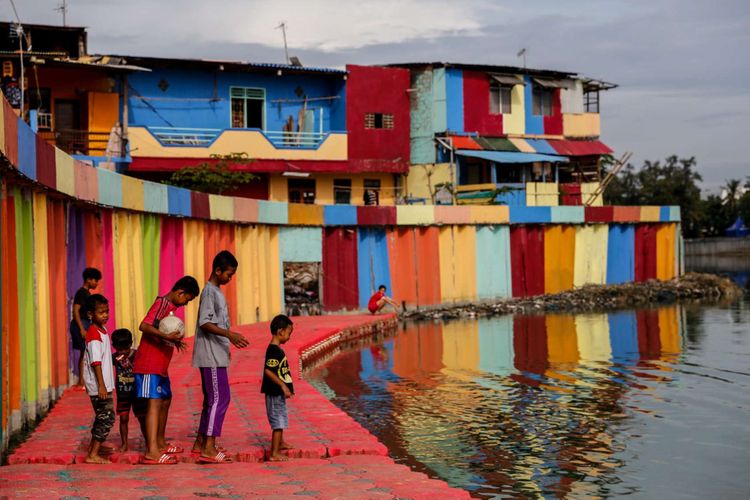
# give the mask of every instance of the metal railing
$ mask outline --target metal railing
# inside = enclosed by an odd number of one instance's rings
[[[176,146],[189,146],[208,147],[221,133],[222,129],[194,128],[156,127],[147,127],[151,132],[163,145]]]
[[[107,148],[110,138],[110,132],[93,132],[81,130],[75,130],[65,129],[67,130],[45,131],[39,131],[38,133],[43,139],[69,154],[74,155],[102,156],[106,154]]]
[[[303,132],[281,131],[264,131],[265,135],[274,146],[278,148],[314,148],[319,146],[325,139],[328,133],[320,132]]]

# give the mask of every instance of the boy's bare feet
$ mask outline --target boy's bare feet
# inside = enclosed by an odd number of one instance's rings
[[[123,443],[117,450],[120,452],[127,452],[129,448],[127,443]]]
[[[274,454],[269,457],[269,461],[274,462],[278,462],[289,461],[289,459],[287,456],[279,454]]]
[[[98,455],[94,456],[87,456],[85,460],[85,463],[90,464],[109,464],[112,462],[108,459]]]
[[[294,447],[288,443],[284,442],[282,442],[280,446],[280,450],[289,450],[294,449]]]
[[[102,444],[99,448],[99,452],[107,454],[116,451],[116,448]]]

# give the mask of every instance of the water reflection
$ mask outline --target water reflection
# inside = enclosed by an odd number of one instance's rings
[[[631,440],[649,441],[649,422],[665,415],[671,400],[670,388],[680,388],[686,373],[685,313],[678,306],[656,310],[626,311],[609,314],[522,316],[439,323],[411,324],[382,342],[344,353],[306,375],[322,392],[336,395],[332,399],[385,442],[394,457],[484,497],[497,496],[507,497],[628,494],[642,490],[643,478],[620,470],[638,463],[629,447]],[[747,340],[748,310],[742,309],[744,324],[743,342]],[[747,387],[747,367],[743,364],[741,382]],[[738,419],[740,428],[747,435],[747,419]],[[744,417],[748,406],[741,406]]]

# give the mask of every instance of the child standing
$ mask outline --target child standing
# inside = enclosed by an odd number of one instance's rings
[[[84,369],[82,374],[86,390],[91,400],[95,415],[92,427],[92,436],[88,449],[88,454],[84,462],[91,464],[107,464],[111,461],[99,455],[102,443],[107,439],[115,420],[112,395],[115,385],[111,353],[111,342],[105,326],[109,318],[109,307],[107,299],[98,293],[89,297],[86,305],[87,311],[91,324],[86,333],[86,349],[84,355]]]
[[[270,326],[272,339],[266,351],[261,392],[265,394],[265,400],[267,415],[272,431],[272,446],[269,461],[285,461],[289,459],[280,453],[283,450],[292,448],[283,439],[283,432],[288,426],[288,421],[286,405],[286,399],[292,397],[294,393],[293,383],[286,355],[281,346],[289,340],[293,331],[293,323],[286,315],[277,315],[271,322]]]
[[[216,446],[216,437],[220,436],[224,419],[231,398],[227,370],[230,359],[230,343],[238,348],[245,348],[249,343],[242,334],[231,331],[227,303],[220,287],[229,283],[236,272],[238,265],[236,258],[228,251],[224,250],[216,255],[213,261],[211,275],[201,294],[193,351],[192,366],[199,369],[204,397],[200,421],[196,439],[191,453],[198,455],[197,462],[202,463],[229,463],[233,460]]]
[[[179,350],[183,349],[182,335],[179,331],[164,333],[159,330],[159,323],[165,316],[193,300],[199,293],[198,282],[191,276],[185,276],[176,282],[169,293],[162,297],[157,298],[140,325],[139,329],[143,334],[139,348],[136,354],[133,367],[136,397],[147,399],[146,407],[145,430],[147,450],[142,463],[152,465],[175,464],[179,461],[172,454],[184,452],[181,447],[167,444],[165,438],[165,431],[171,399],[171,388],[168,373],[168,368],[175,347]]]
[[[117,397],[116,412],[119,419],[119,428],[121,440],[120,452],[128,451],[128,432],[129,416],[131,408],[139,423],[144,439],[145,435],[146,399],[136,398],[134,383],[133,365],[136,352],[132,347],[133,341],[132,331],[123,328],[115,330],[112,334],[112,342],[115,352],[111,355],[116,374],[116,393]]]
[[[93,289],[97,288],[99,282],[102,278],[102,274],[98,269],[89,267],[82,272],[83,284],[79,290],[75,293],[71,314],[70,331],[73,351],[79,351],[79,376],[78,387],[84,388],[83,374],[84,368],[84,352],[86,349],[86,342],[84,337],[90,325],[90,320],[86,310],[86,305]]]

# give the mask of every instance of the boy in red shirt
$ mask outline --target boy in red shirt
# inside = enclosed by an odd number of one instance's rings
[[[179,350],[183,349],[182,335],[179,331],[164,333],[159,330],[159,321],[178,308],[187,304],[199,294],[199,286],[194,277],[186,276],[176,282],[171,291],[163,297],[158,297],[141,323],[139,329],[143,334],[133,365],[135,383],[136,397],[148,399],[145,427],[147,450],[142,463],[147,464],[177,464],[177,459],[171,455],[184,451],[181,447],[166,444],[165,431],[171,399],[171,389],[168,374],[168,367],[175,347]]]
[[[399,308],[397,303],[393,299],[385,295],[386,289],[386,285],[380,285],[377,292],[374,293],[369,300],[368,305],[368,310],[373,314],[380,312],[386,304],[391,305],[397,313]]]

